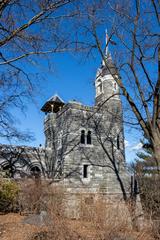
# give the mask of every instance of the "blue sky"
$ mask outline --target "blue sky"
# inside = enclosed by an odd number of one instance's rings
[[[27,108],[24,115],[17,110],[13,110],[13,114],[17,116],[17,126],[22,130],[29,130],[34,134],[35,140],[29,143],[24,143],[18,142],[15,144],[22,145],[40,146],[38,145],[40,144],[44,145],[45,139],[43,132],[43,127],[44,113],[40,111],[40,110],[43,105],[52,95],[57,94],[66,102],[74,99],[81,102],[86,105],[94,105],[94,98],[95,94],[94,83],[96,71],[100,64],[101,60],[99,54],[94,60],[93,58],[79,61],[79,58],[74,55],[70,54],[58,54],[55,56],[51,56],[49,60],[53,62],[53,66],[52,70],[48,70],[48,68],[46,65],[45,60],[41,61],[39,65],[35,65],[34,72],[40,74],[44,81],[40,81],[39,85],[35,94],[34,101],[27,101]],[[136,151],[140,149],[139,139],[141,135],[138,131],[132,130],[125,128],[126,157],[127,162],[134,160]],[[6,143],[2,138],[1,142]]]
[[[17,127],[24,131],[28,130],[34,133],[35,139],[34,141],[28,143],[16,142],[11,142],[11,144],[38,146],[40,144],[44,145],[45,137],[44,139],[43,128],[44,113],[39,110],[48,99],[55,94],[57,94],[66,102],[74,99],[81,102],[86,105],[93,105],[95,92],[93,83],[94,83],[96,71],[100,64],[101,58],[94,46],[95,40],[92,34],[83,27],[83,24],[91,29],[90,22],[86,15],[82,15],[74,26],[72,19],[71,17],[66,20],[60,21],[60,31],[54,28],[52,34],[52,25],[48,25],[46,29],[49,29],[45,35],[47,49],[54,47],[55,43],[53,40],[54,33],[57,33],[72,41],[77,39],[77,33],[78,35],[78,39],[90,46],[92,46],[92,52],[95,58],[86,58],[85,55],[79,54],[65,53],[54,54],[43,58],[36,57],[28,58],[32,64],[27,64],[25,59],[14,64],[25,69],[27,73],[33,75],[34,82],[37,87],[33,101],[29,100],[25,100],[27,107],[23,115],[19,110],[15,109],[12,110],[12,114],[17,117]],[[115,62],[117,59],[117,65],[123,63],[123,57],[125,64],[131,55],[128,54],[128,46],[132,46],[132,31],[129,33],[124,21],[115,13],[108,11],[110,8],[106,3],[105,6],[100,7],[97,9],[97,18],[98,22],[97,27],[97,33],[103,49],[105,44],[105,28],[107,28],[109,36],[112,31],[112,27],[115,25],[118,31],[118,35],[114,34],[112,40],[116,42],[116,46],[109,45],[109,47]],[[140,130],[131,129],[125,126],[126,160],[130,161],[134,160],[136,152],[141,149],[140,139],[142,138],[142,134]],[[142,0],[141,12],[142,22],[153,34],[157,32],[158,34],[159,27],[154,23],[156,22],[155,18],[148,19],[147,9],[151,9],[147,1],[145,5]],[[121,72],[121,76],[124,81],[128,91],[135,100],[136,94],[132,88],[134,81],[131,83],[131,74],[125,69],[126,71]],[[149,61],[149,64],[145,62],[149,73],[154,78],[151,80],[155,81],[154,76],[157,77],[157,70],[155,67],[155,61]],[[9,58],[13,55],[13,56],[18,54],[6,45],[3,52]],[[130,9],[131,16],[134,15],[135,6],[134,5],[134,1],[130,1],[130,5],[125,6],[122,0],[122,6]],[[45,28],[39,28],[33,25],[31,30],[37,34],[40,30],[45,32]],[[94,1],[82,1],[81,4],[84,9]],[[122,35],[126,41],[127,47],[123,45],[118,36]],[[70,6],[69,8],[60,10],[59,14],[70,12]],[[140,81],[145,82],[143,74],[139,74]],[[153,43],[151,43],[148,53],[150,55]],[[142,106],[138,102],[138,98],[136,98],[136,104],[140,107]],[[1,143],[7,143],[4,139],[0,139]],[[128,23],[132,30],[133,26]],[[147,39],[145,43],[150,43]],[[28,47],[24,43],[24,48]],[[127,79],[129,79],[129,84],[127,84]],[[48,65],[47,57],[50,62]],[[15,11],[15,18],[17,14]]]

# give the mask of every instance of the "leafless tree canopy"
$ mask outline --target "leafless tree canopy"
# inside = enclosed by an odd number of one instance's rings
[[[78,20],[78,27],[77,34],[79,33],[79,39],[82,39],[90,45],[90,54],[95,54],[95,49],[97,49],[109,71],[109,68],[104,49],[110,45],[110,49],[113,50],[112,59],[118,70],[120,77],[114,76],[115,79],[121,89],[121,92],[124,96],[134,114],[135,118],[146,136],[152,143],[154,148],[155,158],[158,164],[160,157],[160,149],[159,108],[159,87],[160,83],[159,64],[159,37],[160,23],[159,12],[160,10],[159,1],[137,0],[132,1],[128,0],[123,1],[105,0],[97,1],[87,1],[83,4],[81,14]],[[107,28],[108,32],[106,47],[104,44],[104,29]]]
[[[160,82],[158,66],[159,30],[160,21],[159,16],[159,0],[136,0],[132,1],[128,0],[121,1],[109,0],[75,1],[68,0],[58,1],[17,1],[12,0],[10,1],[0,1],[0,8],[1,17],[0,26],[0,57],[1,77],[0,84],[1,88],[0,103],[0,107],[1,117],[0,121],[1,131],[1,136],[22,136],[15,131],[13,118],[10,114],[10,109],[16,106],[23,108],[24,98],[32,94],[36,82],[29,73],[29,69],[30,63],[35,63],[39,57],[50,53],[63,52],[67,50],[86,50],[87,55],[91,54],[95,56],[97,48],[104,61],[107,69],[107,62],[104,54],[104,50],[109,44],[115,53],[112,57],[121,77],[113,76],[121,88],[121,92],[125,97],[129,105],[144,133],[154,146],[155,158],[158,164],[160,157],[159,104],[159,86]],[[104,44],[104,29],[108,28],[108,33],[106,47]]]
[[[33,76],[34,70],[32,70],[37,62],[38,62],[41,56],[47,56],[48,54],[67,51],[70,47],[69,43],[69,32],[67,33],[65,29],[70,20],[76,13],[72,4],[73,0],[60,0],[55,1],[41,0],[39,1],[35,0],[31,1],[5,0],[0,2],[0,70],[1,68],[0,77],[0,136],[10,138],[19,138],[22,140],[27,140],[27,135],[18,131],[15,127],[15,120],[11,113],[13,108],[19,108],[24,111],[24,106],[25,98],[31,97],[38,80],[38,76]]]

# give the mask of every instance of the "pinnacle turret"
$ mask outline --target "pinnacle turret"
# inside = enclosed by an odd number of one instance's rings
[[[107,30],[105,32],[105,41],[106,45],[104,54],[105,60],[103,59],[102,63],[100,67],[97,71],[95,84],[96,90],[96,105],[98,104],[102,104],[107,99],[112,97],[114,99],[119,99],[119,88],[117,84],[116,78],[118,77],[118,72],[116,67],[112,60],[111,54],[110,54],[108,46],[108,45],[111,40],[111,44],[112,43],[111,39],[108,37]]]

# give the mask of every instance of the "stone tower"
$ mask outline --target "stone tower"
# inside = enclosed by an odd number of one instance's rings
[[[107,53],[106,58],[107,66],[105,66],[104,61],[101,65],[100,68],[98,68],[96,76],[95,86],[96,88],[96,105],[102,104],[102,102],[107,101],[108,101],[111,99],[117,100],[120,101],[120,99],[119,92],[120,94],[119,88],[115,80],[114,81],[114,77],[118,77],[118,73],[116,68],[112,61],[111,55]]]

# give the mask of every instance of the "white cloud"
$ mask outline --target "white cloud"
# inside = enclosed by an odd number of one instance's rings
[[[130,151],[138,151],[138,150],[142,149],[143,144],[140,142],[136,144],[135,144],[130,147]]]
[[[131,140],[128,136],[129,141],[127,140],[124,141],[125,146],[126,160],[128,162],[133,162],[136,158],[137,157],[136,154],[139,150],[142,150],[142,143],[138,141],[135,141],[135,138],[133,142],[133,140],[131,137]]]
[[[130,145],[128,140],[124,140],[125,148],[129,147]]]

